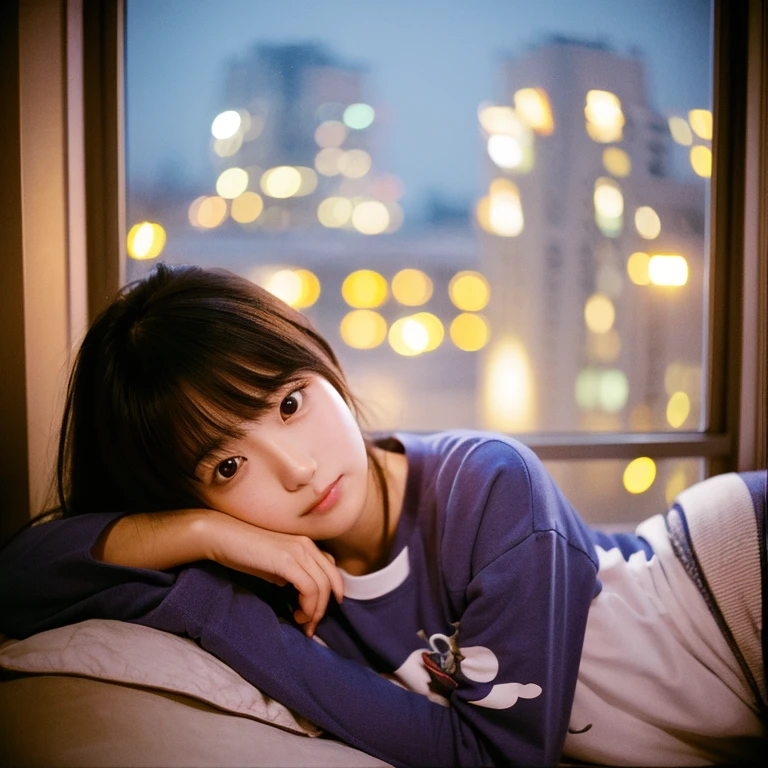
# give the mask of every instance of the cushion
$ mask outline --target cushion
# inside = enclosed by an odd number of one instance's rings
[[[322,733],[319,729],[283,705],[267,696],[221,661],[198,646],[194,641],[141,625],[111,620],[93,619],[39,633],[24,640],[6,639],[0,646],[0,667],[17,672],[44,674],[68,674],[124,683],[191,696],[222,710],[255,719],[300,734],[316,736]]]

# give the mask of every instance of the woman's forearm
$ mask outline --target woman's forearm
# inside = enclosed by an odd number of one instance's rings
[[[92,551],[93,558],[115,565],[156,570],[165,570],[200,560],[209,559],[211,554],[207,547],[212,516],[220,514],[206,509],[186,509],[151,513],[140,513],[124,516],[108,527],[99,538]]]

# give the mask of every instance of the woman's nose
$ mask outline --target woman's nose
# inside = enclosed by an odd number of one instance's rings
[[[315,460],[305,451],[288,446],[284,446],[273,442],[273,454],[276,462],[277,472],[284,487],[291,492],[298,489],[312,482],[317,466]]]

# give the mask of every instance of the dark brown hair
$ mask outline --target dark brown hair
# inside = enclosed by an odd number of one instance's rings
[[[336,357],[328,343],[314,329],[307,318],[252,282],[225,271],[159,264],[148,278],[127,286],[89,330],[79,351],[69,383],[59,445],[57,473],[59,500],[65,516],[100,511],[151,511],[201,505],[193,472],[199,459],[222,439],[238,436],[239,423],[255,419],[271,405],[276,391],[308,371],[325,377],[357,415],[357,410]],[[387,492],[380,466],[373,461],[387,510]]]

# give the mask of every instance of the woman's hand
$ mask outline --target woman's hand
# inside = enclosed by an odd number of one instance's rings
[[[343,581],[332,556],[322,551],[307,537],[268,531],[216,511],[205,509],[187,509],[164,512],[132,514],[119,519],[104,531],[92,550],[93,558],[116,565],[163,570],[205,559],[213,560],[229,568],[253,575],[279,585],[292,583],[299,592],[299,608],[294,614],[295,621],[302,625],[306,634],[312,636],[327,607],[331,593],[339,603],[343,597]]]

